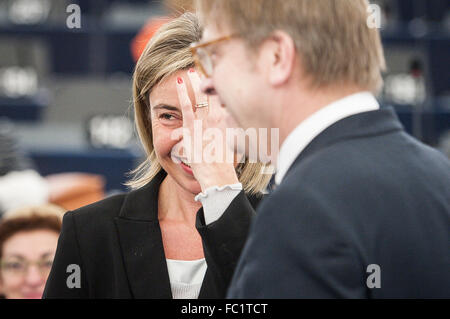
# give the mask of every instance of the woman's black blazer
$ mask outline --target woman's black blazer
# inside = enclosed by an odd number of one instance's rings
[[[163,171],[144,187],[126,194],[116,195],[93,204],[65,214],[52,269],[47,281],[43,298],[172,298],[170,284],[158,218],[158,190],[167,173]],[[205,258],[208,266],[200,292],[199,298],[224,298],[234,270],[246,239],[255,208],[259,202],[259,197],[248,197],[242,191],[232,202],[220,219],[206,226],[202,208],[198,212],[196,218],[196,227],[202,238]]]

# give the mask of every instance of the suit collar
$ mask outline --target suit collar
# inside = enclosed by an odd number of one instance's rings
[[[165,171],[161,170],[148,184],[127,194],[119,214],[120,218],[139,221],[158,221],[158,199],[159,189],[162,182],[167,175]]]
[[[275,180],[276,184],[280,184],[284,176],[301,152],[320,134],[335,123],[345,118],[361,113],[379,110],[380,106],[371,92],[359,92],[338,100],[320,109],[301,122],[287,137],[282,144],[277,161],[277,172],[275,176]]]
[[[399,121],[395,112],[390,106],[376,111],[360,113],[346,118],[335,123],[326,129],[315,138],[300,154],[289,168],[286,174],[286,177],[301,160],[318,151],[328,146],[341,141],[356,138],[381,135],[395,131],[399,131],[403,130],[403,126]]]

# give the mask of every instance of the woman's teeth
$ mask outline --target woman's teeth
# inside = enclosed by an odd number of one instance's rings
[[[183,161],[182,161],[184,165],[189,166],[187,167],[192,167],[190,165]]]

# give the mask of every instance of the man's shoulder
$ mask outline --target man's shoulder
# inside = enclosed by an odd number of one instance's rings
[[[425,203],[449,207],[450,203],[444,199],[450,190],[450,162],[439,152],[402,133],[385,137],[378,136],[341,141],[325,147],[303,158],[292,165],[282,182],[269,197],[271,209],[275,207],[289,215],[303,214],[313,209],[318,216],[321,212],[332,219],[334,214],[356,221],[397,217],[400,225],[403,217],[399,212],[391,213],[397,209],[407,210],[412,214],[420,214],[419,210],[413,212],[405,206]]]
[[[295,162],[289,169],[282,182],[276,189],[286,193],[290,193],[290,191],[298,191],[306,189],[317,189],[325,193],[331,183],[339,184],[344,182],[348,185],[357,182],[368,179],[370,174],[376,174],[375,171],[379,169],[375,166],[370,154],[363,154],[358,150],[358,146],[351,141],[342,141],[342,142],[327,146]],[[300,198],[303,194],[299,194]]]
[[[390,134],[362,137],[337,141],[303,157],[299,157],[289,170],[283,182],[286,187],[297,187],[301,185],[318,185],[322,188],[326,182],[344,183],[348,185],[378,181],[382,183],[391,183],[398,179],[419,176],[426,178],[430,175],[449,175],[450,161],[440,152],[422,143],[404,132],[394,132]]]

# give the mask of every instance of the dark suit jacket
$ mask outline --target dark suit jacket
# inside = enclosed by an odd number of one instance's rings
[[[392,109],[382,109],[349,117],[332,125],[312,141],[291,166],[282,183],[260,205],[234,276],[228,296],[232,298],[450,298],[450,161],[437,151],[424,145],[405,133]],[[372,268],[372,264],[380,266],[379,271]],[[381,284],[380,288],[374,288],[373,283]]]
[[[160,184],[166,176],[166,172],[161,172],[148,184],[142,188],[123,195],[117,195],[96,203],[65,214],[54,263],[44,291],[44,298],[172,298],[169,278],[158,219],[158,193]],[[218,221],[206,226],[202,208],[197,214],[196,226],[202,238],[205,257],[208,266],[200,293],[199,298],[223,298],[225,294],[247,235],[249,226],[254,212],[252,205],[256,206],[260,200],[257,196],[248,198],[241,192]],[[69,288],[66,282],[76,283],[74,277],[69,277],[76,272],[68,267],[73,264],[78,265],[81,271],[80,288]]]

